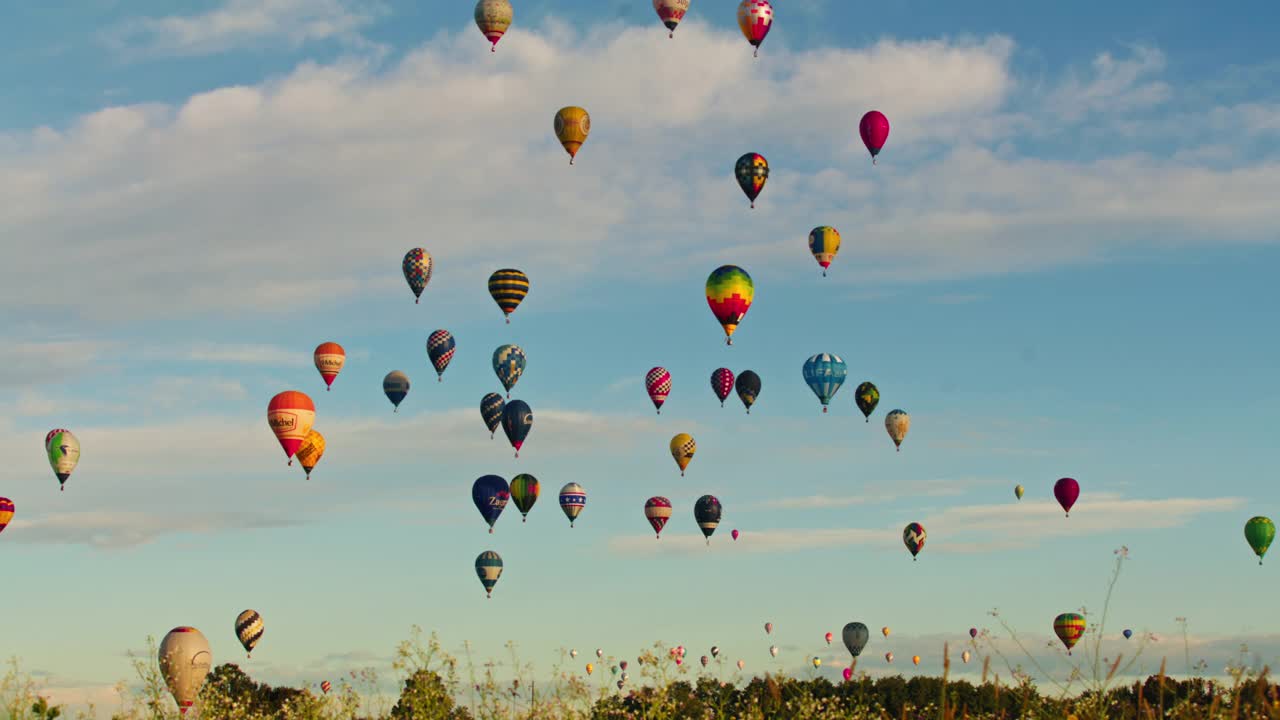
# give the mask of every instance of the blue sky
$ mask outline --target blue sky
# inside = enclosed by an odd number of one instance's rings
[[[18,515],[0,539],[8,581],[33,591],[7,594],[6,651],[43,673],[62,698],[110,700],[109,686],[129,672],[123,652],[182,623],[203,628],[219,661],[241,659],[232,620],[246,606],[262,612],[267,632],[248,669],[268,682],[312,682],[356,664],[380,665],[412,623],[496,657],[507,639],[548,670],[561,646],[631,656],[655,640],[723,650],[761,671],[772,641],[795,672],[811,654],[843,661],[820,637],[854,619],[896,630],[867,650],[925,657],[919,671],[938,672],[942,640],[959,640],[995,606],[1023,632],[1047,638],[1054,614],[1100,603],[1113,547],[1132,550],[1113,612],[1116,624],[1172,636],[1176,615],[1190,618],[1195,652],[1218,668],[1243,640],[1272,660],[1279,654],[1267,600],[1280,587],[1270,564],[1259,569],[1240,532],[1249,515],[1278,513],[1270,416],[1277,395],[1272,332],[1280,97],[1259,11],[1217,14],[1206,32],[1201,4],[1077,4],[1055,17],[1012,3],[898,3],[868,15],[830,2],[785,2],[757,60],[734,26],[732,2],[698,0],[671,41],[646,3],[518,2],[516,24],[492,55],[465,8],[447,12],[412,3],[275,2],[94,2],[72,11],[28,8],[6,25],[0,74],[0,234],[0,324],[7,328],[0,385],[0,493],[15,500]],[[482,428],[477,401],[498,386],[488,363],[494,347],[511,341],[526,349],[530,365],[511,395],[532,405],[536,423],[520,459]],[[286,388],[311,393],[330,447],[309,484],[285,462],[262,417],[268,398]],[[491,538],[468,496],[476,476],[524,472],[540,478],[545,492],[523,526],[509,507]],[[743,265],[756,280],[756,302],[728,348],[702,297],[706,274],[725,261]],[[842,355],[851,375],[825,417],[800,377],[804,358],[822,351]],[[759,372],[764,388],[752,414],[714,399],[707,378],[719,366]],[[55,425],[76,431],[85,457],[61,494],[39,444]],[[590,110],[594,129],[573,168],[550,132],[554,110],[570,103]],[[526,270],[533,288],[507,326],[485,290],[488,273],[508,265]],[[773,173],[753,212],[732,179],[733,160],[751,150],[767,156]],[[414,245],[436,257],[436,274],[416,307],[398,265]],[[894,127],[875,168],[857,138],[857,118],[874,106]],[[810,227],[837,226],[845,242],[826,279],[806,250]],[[313,347],[341,341],[350,357],[330,394],[311,365]],[[724,523],[707,549],[692,519],[693,500],[707,492],[725,503]],[[439,384],[423,343],[440,326],[457,336],[458,354]],[[642,377],[655,364],[673,372],[675,389],[660,417],[651,412]],[[502,553],[507,568],[488,602],[471,566],[482,549]],[[571,480],[588,489],[588,508],[571,531],[553,493]],[[649,495],[671,497],[676,513],[658,542],[641,514]],[[1062,475],[1080,479],[1084,494],[1069,520],[1052,503],[1051,484]],[[408,372],[414,388],[394,415],[378,383],[392,369]],[[671,435],[693,433],[699,450],[683,479],[666,451]],[[901,406],[914,420],[901,454],[892,452],[882,415]],[[853,406],[853,386],[872,378],[884,397],[868,425]],[[899,533],[914,520],[930,532],[919,562],[911,563]]]

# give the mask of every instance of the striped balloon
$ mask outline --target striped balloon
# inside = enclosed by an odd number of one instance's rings
[[[662,21],[669,31],[669,38],[673,38],[674,31],[687,12],[691,0],[653,0],[653,7]]]
[[[694,508],[695,520],[706,538],[709,546],[709,538],[713,534],[721,519],[722,513],[722,506],[719,500],[711,495],[704,495],[697,500]]]
[[[402,270],[405,278],[415,296],[415,304],[419,304],[420,296],[432,277],[433,263],[431,255],[421,248],[414,248],[407,252],[402,261]]]
[[[646,375],[645,382],[646,390],[658,413],[669,395],[672,387],[672,379],[670,374],[664,367],[653,367]]]
[[[8,498],[0,497],[0,532],[2,532],[12,519],[15,511],[15,507],[12,501]]]
[[[519,346],[509,344],[496,347],[492,357],[492,367],[500,382],[508,393],[518,381],[526,367],[527,359],[525,352]]]
[[[328,680],[321,682],[320,687],[323,693],[327,694],[331,689],[331,684]]]
[[[392,371],[385,376],[383,382],[383,387],[384,393],[393,404],[394,408],[393,412],[398,412],[398,406],[407,395],[410,389],[410,381],[407,375],[401,371]]]
[[[925,545],[926,536],[926,532],[921,524],[913,522],[904,527],[903,536],[904,543],[914,559]]]
[[[490,550],[480,554],[475,561],[475,570],[486,591],[487,597],[491,597],[491,593],[503,570],[503,562],[500,556],[495,552]]]
[[[681,433],[674,436],[671,440],[669,446],[671,454],[679,468],[683,476],[696,451],[696,443],[693,437],[686,433]]]
[[[477,26],[487,40],[491,42],[491,52],[496,52],[496,45],[509,28],[513,20],[513,8],[510,0],[478,0],[474,10],[474,19]]]
[[[585,507],[586,495],[585,490],[577,483],[570,482],[562,487],[559,494],[559,502],[562,510],[569,520],[572,528],[575,521]]]
[[[832,226],[820,226],[813,229],[809,235],[809,248],[815,259],[823,270],[823,276],[826,277],[826,272],[839,250],[841,239],[839,232]]]
[[[249,608],[238,615],[235,622],[235,634],[246,651],[246,656],[251,658],[251,653],[258,643],[263,633],[264,623],[259,613]]]
[[[287,391],[276,394],[269,402],[267,410],[268,423],[281,445],[291,465],[294,455],[314,423],[316,413],[313,401],[304,393],[296,391]]]
[[[724,401],[733,390],[735,379],[734,375],[730,369],[721,367],[717,369],[711,374],[710,379],[711,386],[715,394],[721,402],[722,408],[724,405]]]
[[[528,277],[520,270],[507,268],[495,271],[490,277],[488,283],[489,293],[505,314],[508,325],[510,314],[518,307],[529,291],[530,285]]]
[[[753,281],[746,271],[736,265],[724,265],[713,271],[708,277],[705,288],[706,299],[714,315],[724,329],[727,344],[732,344],[732,336],[752,304],[754,293]]]
[[[1086,627],[1085,617],[1077,613],[1062,613],[1055,618],[1053,625],[1054,632],[1066,647],[1070,656],[1071,649],[1083,635]]]
[[[438,382],[442,381],[442,374],[448,366],[455,353],[456,347],[455,339],[449,331],[442,329],[438,329],[430,334],[426,346],[429,358],[438,375]]]
[[[527,521],[527,514],[539,497],[540,485],[537,479],[529,474],[520,474],[513,478],[510,484],[510,496],[511,500],[522,514],[522,522]]]
[[[646,501],[645,508],[645,515],[651,525],[655,529],[656,537],[660,539],[660,533],[672,513],[672,509],[671,502],[667,498],[659,496],[655,496]]]
[[[332,383],[341,370],[345,363],[345,352],[340,344],[333,342],[324,342],[317,346],[313,354],[313,363],[325,382],[327,391],[331,388]]]
[[[505,402],[502,396],[496,393],[488,393],[482,399],[480,406],[480,411],[483,419],[491,434],[491,440],[497,429],[501,423],[503,413],[505,406]]]
[[[810,357],[803,366],[803,378],[823,405],[822,410],[826,414],[828,404],[840,388],[847,376],[847,367],[845,363],[839,356],[826,353],[822,353]]]

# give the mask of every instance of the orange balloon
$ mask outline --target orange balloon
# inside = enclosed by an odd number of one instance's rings
[[[323,342],[314,350],[314,364],[324,380],[328,389],[342,368],[345,362],[345,352],[340,344],[333,342]]]
[[[913,656],[912,660],[914,665],[919,665],[920,661],[920,656],[916,655],[917,656]]]
[[[291,464],[292,458],[312,428],[315,418],[315,406],[310,397],[299,391],[285,391],[274,396],[268,404],[267,417],[269,425],[279,441]]]

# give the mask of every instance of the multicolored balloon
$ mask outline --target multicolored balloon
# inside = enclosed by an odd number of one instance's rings
[[[1,533],[10,522],[15,512],[15,504],[8,498],[0,497],[0,531]]]
[[[537,479],[533,475],[521,473],[514,477],[510,483],[510,498],[522,515],[522,522],[527,522],[527,514],[539,497],[540,485]]]
[[[645,508],[645,516],[655,531],[656,537],[660,539],[660,533],[670,517],[672,513],[672,507],[669,499],[659,496],[655,496],[646,501]]]
[[[1057,616],[1053,623],[1054,632],[1067,649],[1070,656],[1071,649],[1083,635],[1086,627],[1085,617],[1077,613],[1062,613]]]
[[[287,391],[276,394],[269,402],[267,410],[267,418],[269,426],[277,438],[291,465],[293,457],[311,429],[315,419],[315,406],[311,399],[304,393],[296,391]],[[78,459],[79,451],[77,442],[75,455]]]
[[[563,486],[559,493],[559,502],[562,510],[571,523],[571,529],[575,521],[585,507],[586,495],[585,491],[578,483],[570,482]]]
[[[732,345],[732,336],[752,304],[754,293],[753,281],[746,271],[735,265],[723,265],[712,272],[707,279],[705,290],[707,300],[713,314],[723,327],[726,337],[726,344]]]
[[[720,651],[719,646],[711,646],[710,652],[713,658],[718,658]]]
[[[180,714],[185,715],[197,698],[212,665],[212,657],[209,643],[203,634],[193,627],[181,626],[170,630],[161,641],[158,654],[159,668],[180,710]]]
[[[1246,522],[1244,530],[1245,538],[1259,559],[1259,565],[1262,565],[1263,558],[1274,538],[1276,533],[1275,524],[1266,516],[1255,516]]]
[[[505,268],[493,272],[488,281],[488,292],[504,313],[506,324],[510,323],[510,316],[526,297],[530,289],[530,283],[526,274],[517,269]]]
[[[326,694],[330,691],[332,686],[330,682],[326,680],[321,682],[320,686],[322,693]]]
[[[415,297],[415,304],[419,303],[421,295],[431,278],[433,267],[432,257],[423,248],[414,248],[406,253],[402,262],[402,272]]]
[[[841,238],[839,232],[832,226],[819,226],[810,231],[808,240],[810,252],[823,270],[823,277],[827,275],[827,270],[837,254],[840,246]]]
[[[46,453],[48,452],[53,438],[60,433],[70,432],[64,428],[51,429],[46,435],[45,442]]]
[[[850,652],[853,658],[857,658],[865,647],[869,639],[869,632],[867,626],[860,622],[855,621],[846,624],[842,631],[842,638],[846,647]]]
[[[670,393],[672,388],[672,379],[670,374],[664,367],[654,367],[646,374],[645,383],[646,391],[658,414]]]
[[[721,520],[722,512],[722,505],[717,498],[711,495],[703,495],[696,501],[694,511],[696,522],[706,538],[706,544],[709,545],[709,540]]]
[[[903,541],[909,551],[912,555],[914,560],[920,551],[924,546],[926,538],[926,532],[921,524],[914,522],[909,524],[904,528],[903,535]]]
[[[769,650],[771,656],[776,658],[780,649],[776,646],[771,646]]]
[[[515,345],[508,344],[497,347],[494,352],[492,358],[492,366],[494,371],[507,393],[507,398],[511,389],[518,381],[526,367],[527,359],[523,349]]]
[[[823,413],[827,412],[829,403],[843,383],[847,375],[847,367],[844,361],[838,356],[827,353],[822,353],[810,357],[803,366],[803,376],[805,381],[821,402]]]
[[[888,637],[891,631],[891,629],[887,626],[883,627],[882,626],[881,632],[884,637]]]
[[[323,456],[326,445],[323,435],[313,428],[308,433],[296,451],[295,455],[305,473],[308,480],[311,472]]]
[[[586,110],[580,107],[569,106],[561,108],[556,114],[554,121],[554,130],[557,137],[566,151],[570,156],[570,165],[572,165],[580,148],[587,138],[590,131],[590,117]]]
[[[491,52],[496,52],[496,45],[509,28],[513,20],[513,8],[510,0],[478,0],[474,10],[475,23],[486,39],[491,42]]]
[[[811,661],[812,664],[815,669],[821,667],[821,660],[816,656],[814,656]]]
[[[714,393],[721,402],[722,407],[729,394],[734,388],[734,374],[727,368],[721,368],[714,370],[710,377],[710,383]]]
[[[773,19],[773,9],[768,0],[742,0],[738,9],[738,22],[740,29],[744,36],[755,49],[752,57],[758,57],[758,50],[770,30]]]
[[[967,664],[971,658],[971,654],[968,650],[964,650],[961,655],[962,662]]]
[[[317,346],[313,354],[313,363],[325,382],[327,391],[331,389],[331,385],[345,364],[345,352],[342,346],[334,342],[324,342]]]
[[[528,435],[531,430],[533,422],[533,414],[528,404],[521,400],[513,400],[505,404],[502,419],[502,425],[505,433],[511,445],[515,450],[515,457],[519,458],[519,452]]]
[[[885,658],[888,663],[892,663],[893,659],[894,656],[892,652],[887,652],[886,651]]]
[[[880,394],[877,387],[868,380],[859,384],[855,391],[855,402],[860,411],[864,414],[865,422],[869,423],[869,417],[874,411],[880,400]]]
[[[1024,486],[1020,484],[1017,484],[1014,489],[1015,497],[1019,500],[1021,500],[1024,494],[1025,490]]]
[[[888,414],[885,419],[885,424],[886,430],[893,441],[896,449],[900,452],[900,447],[910,427],[910,416],[904,411],[900,409],[895,409]]]
[[[60,491],[65,491],[65,484],[78,464],[81,453],[80,445],[77,437],[70,430],[58,430],[46,436],[46,448],[48,461],[60,484]],[[268,418],[271,423],[271,409],[269,405],[268,412]],[[281,436],[278,430],[277,437]],[[277,427],[273,424],[273,430]]]
[[[491,593],[503,571],[503,562],[499,554],[489,549],[478,555],[475,561],[475,571],[485,590],[487,598],[491,598]]]
[[[742,155],[735,163],[735,177],[741,189],[750,201],[750,207],[754,209],[754,202],[762,191],[767,181],[769,174],[769,166],[765,156],[753,152]]]
[[[1072,478],[1061,478],[1054,485],[1054,495],[1068,518],[1069,516],[1069,511],[1078,499],[1080,492],[1080,487],[1078,482]]]
[[[248,608],[237,616],[234,627],[236,635],[246,652],[246,656],[251,658],[251,653],[260,640],[264,630],[264,624],[259,612]]]
[[[442,381],[443,373],[448,366],[456,351],[456,342],[454,337],[449,331],[442,329],[437,329],[429,335],[426,346],[429,359],[438,374],[438,382]]]
[[[684,17],[690,5],[690,0],[653,0],[653,8],[669,31],[669,38],[673,38],[675,29]]]
[[[761,390],[761,379],[753,370],[746,370],[737,376],[735,383],[735,389],[748,414],[750,413],[751,406],[754,404]]]
[[[674,436],[669,443],[670,452],[681,472],[681,476],[684,476],[686,469],[693,457],[696,451],[696,443],[693,437],[686,433],[681,433]]]
[[[474,481],[472,490],[473,502],[485,521],[489,526],[489,533],[492,534],[494,525],[510,500],[511,494],[509,485],[504,478],[496,475],[486,475],[478,478]]]
[[[393,405],[393,412],[398,413],[398,406],[407,395],[410,389],[410,381],[407,375],[401,371],[392,371],[385,376],[383,382],[383,387],[384,393],[388,399]]]
[[[876,164],[876,158],[887,140],[890,128],[887,118],[880,111],[873,110],[865,113],[860,122],[859,131],[862,140],[873,158],[873,164]]]
[[[480,410],[483,419],[491,434],[491,440],[501,423],[505,402],[502,396],[496,393],[488,393],[481,399]]]

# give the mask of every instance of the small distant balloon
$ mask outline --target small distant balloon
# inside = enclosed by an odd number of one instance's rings
[[[526,367],[527,357],[523,349],[515,345],[508,344],[497,347],[492,356],[491,363],[496,376],[508,394],[521,377]]]
[[[1025,490],[1024,486],[1020,484],[1015,486],[1014,492],[1017,499],[1021,500],[1024,494]]]
[[[540,484],[534,476],[522,473],[513,478],[510,483],[510,498],[522,515],[522,521],[527,521],[527,514],[538,499],[540,491]]]
[[[660,19],[669,31],[669,38],[674,38],[674,31],[687,12],[690,5],[690,0],[653,0],[653,6]]]
[[[916,655],[915,654],[912,659],[914,665],[919,665],[920,661],[920,656]]]
[[[571,482],[561,488],[559,495],[559,502],[563,512],[570,521],[572,529],[575,520],[585,507],[586,493],[579,484]]]
[[[323,456],[326,446],[324,436],[312,427],[294,455],[305,473],[306,478],[309,479],[310,474]]]
[[[971,658],[971,654],[969,650],[964,650],[961,655],[962,662],[968,663]]]
[[[519,453],[532,428],[533,420],[533,414],[528,404],[521,400],[513,400],[506,403],[503,410],[502,425],[505,433],[511,445],[515,451],[515,457],[519,458]]]
[[[751,370],[746,370],[737,376],[735,383],[735,388],[740,399],[746,410],[746,414],[750,414],[750,409],[755,402],[761,390],[761,380],[758,374]]]
[[[749,199],[751,208],[754,209],[754,202],[763,190],[769,176],[769,164],[765,157],[758,153],[751,152],[741,156],[735,163],[735,178],[742,191]]]
[[[766,634],[770,634],[773,628],[773,624],[770,622],[765,622],[764,627]]]
[[[735,541],[738,539],[740,534],[738,529],[733,529],[731,533],[731,538]]]
[[[903,534],[903,542],[915,560],[918,554],[925,544],[926,536],[926,531],[920,523],[909,523],[904,529]]]
[[[703,495],[696,501],[694,510],[695,520],[705,537],[707,545],[711,536],[717,528],[722,516],[722,505],[717,498],[711,495]]]
[[[415,304],[419,303],[421,294],[430,281],[433,269],[433,261],[431,255],[421,248],[413,248],[407,252],[402,261],[402,272],[415,297]]]
[[[895,409],[888,414],[885,419],[885,426],[888,433],[894,443],[896,448],[900,451],[900,447],[910,427],[910,417],[906,412],[900,409]]]
[[[669,444],[670,452],[680,471],[683,477],[686,469],[693,458],[696,451],[696,443],[693,437],[686,433],[681,433],[673,436]]]
[[[60,484],[60,490],[65,490],[65,484],[78,464],[81,454],[79,441],[70,430],[59,429],[47,434],[45,443],[48,461]],[[297,402],[298,407],[286,417],[283,412],[273,415],[272,406],[283,396],[301,396],[308,404],[311,400],[301,393],[282,393],[274,398],[268,409],[268,420],[282,446],[291,457],[301,439],[310,428],[306,407],[301,401]],[[305,428],[298,435],[298,428],[305,423]],[[312,405],[310,418],[314,419],[314,409]],[[299,438],[297,442],[292,439],[295,435]]]
[[[739,671],[741,671],[745,666],[745,661],[741,660],[736,661],[736,665]]]
[[[754,297],[754,286],[752,278],[745,270],[735,265],[723,265],[714,270],[708,277],[705,286],[705,293],[708,304],[716,320],[721,324],[726,337],[726,344],[732,345],[732,336],[750,308]]]
[[[778,647],[776,646],[771,646],[769,650],[771,656],[776,657],[779,651]]]
[[[475,571],[485,590],[487,598],[491,597],[491,593],[503,571],[503,562],[500,556],[496,552],[490,550],[482,552],[475,560]]]
[[[249,609],[239,614],[236,619],[234,627],[237,638],[244,648],[247,657],[251,657],[251,653],[262,637],[264,628],[263,620],[257,611]]]
[[[847,375],[847,367],[844,361],[837,355],[826,353],[821,353],[812,356],[806,361],[802,369],[803,378],[813,392],[821,402],[823,413],[827,412],[829,403],[843,383]]]
[[[890,663],[894,662],[893,661],[894,656],[892,652],[886,652],[885,656],[886,662]]]
[[[884,637],[888,637],[891,631],[891,629],[887,626],[883,627],[882,626],[881,632]]]
[[[734,389],[735,383],[735,377],[731,370],[722,367],[715,370],[710,377],[710,383],[714,393],[720,401],[723,408],[724,401]]]
[[[503,411],[505,408],[505,401],[502,396],[497,393],[488,393],[481,399],[480,410],[483,420],[491,433],[491,440],[501,423]]]
[[[454,337],[449,331],[442,329],[437,329],[429,335],[426,345],[429,359],[438,374],[438,382],[442,382],[442,376],[456,352],[456,342]]]
[[[969,630],[969,636],[972,638],[976,638],[978,632],[977,628],[971,627]]]
[[[406,396],[410,389],[410,381],[407,375],[400,371],[392,371],[385,376],[383,382],[383,387],[384,393],[388,399],[393,405],[393,412],[398,412],[398,407]]]
[[[15,512],[15,507],[13,502],[8,498],[0,497],[0,532],[2,532],[12,519]]]
[[[1061,478],[1054,485],[1054,495],[1068,517],[1070,509],[1074,505],[1078,498],[1080,493],[1080,488],[1079,484],[1075,479],[1069,478]]]
[[[325,382],[327,391],[331,388],[333,382],[345,364],[345,352],[341,345],[335,342],[324,342],[317,346],[313,354],[313,363]]]
[[[830,645],[835,635],[831,632],[826,632],[824,638],[827,644]]]
[[[587,663],[585,667],[587,674],[590,675],[593,673],[594,668],[594,664],[592,663]]]
[[[510,487],[505,479],[496,475],[485,475],[474,480],[472,492],[474,504],[488,525],[490,534],[492,534],[494,525],[507,505],[511,496]]]
[[[1056,617],[1053,623],[1054,632],[1067,649],[1070,656],[1071,649],[1083,635],[1086,627],[1085,617],[1077,613],[1062,613]]]
[[[820,658],[814,656],[811,661],[814,668],[818,668],[821,666],[821,662]]]
[[[504,313],[506,323],[510,325],[510,316],[521,303],[530,291],[530,282],[528,276],[520,270],[511,268],[503,268],[492,273],[488,281],[488,290],[492,298]]]
[[[869,423],[869,417],[874,411],[880,400],[880,394],[877,387],[869,381],[859,384],[855,391],[855,402],[860,411],[864,414],[865,422]]]
[[[1262,565],[1263,558],[1274,538],[1276,533],[1275,525],[1270,518],[1263,516],[1256,516],[1247,521],[1244,529],[1246,540],[1259,559],[1259,565]]]
[[[847,681],[851,680],[853,673],[852,667],[845,667],[842,672],[843,680]]]
[[[667,399],[672,388],[672,379],[670,374],[664,367],[654,367],[646,374],[645,383],[646,391],[658,414],[660,414],[661,408]]]
[[[647,500],[645,506],[645,516],[655,531],[656,537],[660,539],[660,535],[661,531],[672,514],[672,508],[670,500],[664,497],[659,496],[655,496]]]
[[[839,251],[841,239],[840,234],[834,227],[826,226],[819,226],[810,231],[808,242],[810,251],[823,271],[823,277],[827,275],[827,270]]]
[[[1122,634],[1126,639],[1130,639],[1133,633],[1131,629],[1125,629]]]
[[[868,642],[869,634],[867,626],[860,622],[855,621],[845,625],[842,631],[842,638],[845,645],[854,658],[858,657]]]
[[[267,410],[267,417],[269,425],[279,442],[291,465],[293,457],[311,429],[314,422],[316,413],[313,401],[304,393],[296,391],[287,391],[276,394],[270,401]],[[74,455],[78,458],[79,447],[77,442]],[[59,479],[65,481],[60,472]]]
[[[560,109],[554,117],[554,130],[557,137],[566,151],[571,156],[569,164],[573,164],[579,150],[588,137],[591,127],[590,117],[586,110],[580,107],[570,106]]]
[[[700,662],[703,667],[705,667],[710,663],[710,659],[706,654],[700,657]]]
[[[323,694],[327,694],[331,689],[331,683],[327,680],[321,682],[320,687]]]

